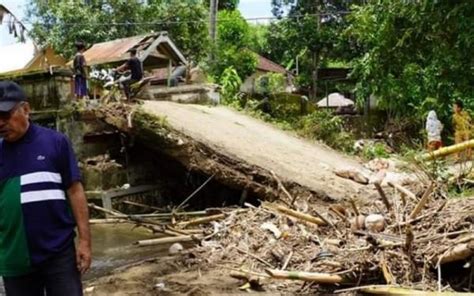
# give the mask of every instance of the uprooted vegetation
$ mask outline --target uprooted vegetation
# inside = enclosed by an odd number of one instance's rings
[[[267,288],[290,292],[305,293],[319,291],[331,292],[349,287],[379,284],[400,285],[417,289],[432,290],[449,288],[461,291],[470,291],[470,268],[463,268],[463,263],[473,255],[474,249],[473,223],[474,219],[474,199],[458,200],[428,200],[432,188],[428,188],[422,198],[414,200],[394,195],[390,202],[390,210],[386,209],[381,201],[349,202],[328,206],[316,206],[312,200],[300,200],[293,210],[280,204],[265,204],[258,208],[252,208],[245,211],[238,210],[228,215],[222,221],[214,222],[212,227],[203,227],[213,238],[201,242],[201,246],[187,252],[188,259],[197,264],[227,270],[229,275],[239,277],[251,283],[251,287]],[[275,281],[279,278],[306,281],[307,285]],[[457,276],[453,279],[451,271],[445,271],[454,266]]]
[[[172,213],[158,222],[127,216],[133,221],[167,237],[137,242],[141,246],[149,246],[180,242],[195,242],[197,246],[184,251],[177,259],[176,263],[182,273],[197,271],[207,275],[211,274],[239,279],[242,290],[288,293],[330,293],[357,290],[372,293],[399,286],[419,290],[441,290],[472,291],[472,267],[469,262],[474,253],[474,198],[445,200],[434,185],[426,187],[415,186],[412,191],[405,187],[396,186],[394,191],[384,190],[384,198],[367,199],[360,197],[329,205],[310,198],[296,200],[293,205],[291,195],[272,203],[262,203],[258,208],[247,203],[245,208],[228,208],[214,209],[200,213],[201,217],[193,218],[194,213],[186,214]],[[171,284],[175,279],[167,277],[167,283]]]

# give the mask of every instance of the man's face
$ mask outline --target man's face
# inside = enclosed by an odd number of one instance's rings
[[[453,107],[453,111],[456,113],[462,112],[461,111],[460,105],[459,107],[457,104],[454,104]]]
[[[23,137],[27,130],[29,125],[29,119],[30,107],[27,102],[19,102],[13,109],[8,112],[0,112],[0,137],[9,142],[14,142],[18,140]]]

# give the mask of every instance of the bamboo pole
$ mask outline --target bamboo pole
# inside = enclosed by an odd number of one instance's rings
[[[404,187],[398,184],[390,182],[388,182],[388,185],[392,187],[398,191],[406,196],[410,197],[412,200],[417,201],[419,201],[418,200],[415,194],[410,191]]]
[[[286,271],[271,269],[266,269],[265,272],[274,278],[281,279],[295,280],[310,281],[315,283],[328,284],[335,284],[343,282],[343,278],[339,275],[336,275],[324,273],[307,272],[295,271]]]
[[[120,202],[122,203],[146,209],[154,210],[159,211],[163,210],[162,209],[152,206],[146,205],[139,203],[126,200],[124,200]]]
[[[128,223],[130,222],[125,219],[115,218],[110,218],[106,219],[91,219],[89,220],[89,224],[93,225],[98,224],[111,224],[124,223]]]
[[[270,171],[272,175],[277,182],[278,186],[278,188],[282,190],[287,197],[290,203],[283,201],[286,204],[292,207],[293,207],[294,204],[296,200],[297,196],[293,197],[291,195],[285,187],[281,181],[273,171]]]
[[[185,228],[192,225],[197,225],[207,223],[212,221],[219,220],[225,218],[225,214],[218,214],[216,215],[215,215],[199,218],[184,222],[177,223],[177,226],[184,228]]]
[[[354,211],[356,217],[360,215],[359,211],[355,202],[354,198],[350,198],[350,200],[349,200]]]
[[[102,207],[96,205],[92,203],[89,203],[88,205],[89,207],[94,209],[116,217],[120,217],[127,218],[127,215],[124,214],[117,211],[109,210]]]
[[[415,219],[418,214],[419,214],[425,205],[427,203],[430,196],[434,189],[434,183],[431,183],[428,188],[425,192],[420,200],[411,213],[409,217],[410,220]]]
[[[167,237],[154,239],[142,240],[137,241],[136,244],[141,247],[146,246],[159,245],[176,243],[181,242],[191,242],[200,237],[196,237],[188,235],[189,236],[183,236]]]
[[[441,157],[460,152],[467,149],[474,148],[474,140],[470,140],[465,142],[458,144],[441,148],[435,151],[423,154],[417,158],[420,160],[425,161],[427,161],[432,160]]]
[[[88,204],[89,207],[102,212],[112,215],[116,218],[120,218],[127,219],[130,217],[143,218],[156,218],[169,219],[174,216],[201,216],[206,215],[209,213],[206,211],[182,212],[163,213],[149,214],[137,214],[129,215],[113,210],[109,210],[91,203]]]
[[[233,270],[235,271],[231,271],[229,275],[234,278],[241,280],[244,280],[248,282],[260,282],[269,277],[268,276],[267,274],[260,274],[248,273],[240,271],[237,271]]]
[[[347,217],[337,210],[336,208],[331,205],[329,208],[329,210],[330,210],[337,216],[345,222],[347,223],[351,223],[350,222]]]
[[[382,199],[382,200],[388,211],[389,213],[391,210],[391,206],[386,195],[381,186],[380,183],[374,183],[374,185],[379,194]]]
[[[293,210],[280,205],[264,205],[264,207],[266,207],[270,209],[274,209],[282,213],[301,220],[314,224],[323,226],[328,224],[321,219],[308,214],[302,213],[298,211]]]

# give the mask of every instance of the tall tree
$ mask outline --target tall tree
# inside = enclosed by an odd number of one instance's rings
[[[218,7],[219,10],[233,10],[237,9],[240,1],[238,0],[219,0]],[[208,8],[210,5],[210,0],[206,0],[205,2]]]
[[[134,24],[142,20],[143,7],[138,0],[124,1],[117,0],[99,1],[90,1],[89,5],[84,4],[84,1],[51,1],[33,0],[29,9],[29,14],[30,18],[33,22],[33,27],[31,31],[32,37],[41,44],[51,44],[55,50],[67,57],[71,57],[74,52],[74,43],[78,40],[84,41],[88,44],[125,37],[145,32],[143,27]]]
[[[329,59],[335,57],[335,53],[340,39],[340,35],[345,25],[345,18],[351,4],[359,1],[340,0],[272,0],[272,11],[274,15],[283,19],[271,25],[269,31],[272,32],[268,37],[269,49],[268,55],[275,60],[284,64],[290,63],[295,64],[295,60],[298,59],[300,74],[300,85],[309,88],[313,97],[317,95],[318,68]]]
[[[378,97],[380,106],[388,110],[393,116],[421,116],[430,108],[436,109],[443,119],[449,116],[450,110],[449,104],[456,98],[462,98],[474,108],[474,57],[474,7],[471,0],[443,1],[420,0],[422,1],[374,1],[357,9],[352,18],[352,24],[348,31],[348,37],[354,39],[365,53],[354,61],[355,66],[353,75],[359,82],[356,89],[366,98],[372,93]]]
[[[53,1],[33,0],[29,10],[30,19],[33,23],[32,36],[41,43],[50,44],[59,52],[70,58],[74,52],[74,41],[81,40],[90,44],[146,33],[162,31],[168,31],[171,37],[186,56],[196,60],[200,60],[206,56],[208,44],[208,26],[206,20],[209,11],[200,0],[188,0],[184,1],[174,0],[165,1],[157,0],[150,0],[145,4],[139,0],[89,0],[86,5],[83,0],[61,1]]]
[[[209,52],[210,43],[208,27],[208,11],[209,7],[203,4],[202,0],[169,0],[165,1],[161,0],[149,0],[145,9],[144,20],[150,23],[157,23],[146,27],[148,30],[159,31],[168,31],[172,39],[183,52],[185,55],[196,62],[200,62],[206,58]]]
[[[255,53],[249,50],[251,43],[251,36],[250,27],[246,20],[242,16],[238,10],[232,11],[228,11],[224,10],[219,12],[218,19],[218,32],[217,45],[215,49],[216,54],[216,58],[214,62],[211,66],[213,74],[219,78],[226,68],[233,67],[241,78],[244,79],[255,71],[257,61],[256,58]]]

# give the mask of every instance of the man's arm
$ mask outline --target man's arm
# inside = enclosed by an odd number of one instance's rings
[[[116,68],[117,73],[118,72],[122,72],[128,69],[128,61],[126,62],[120,66]]]
[[[77,224],[79,237],[76,253],[77,260],[77,264],[79,271],[83,274],[90,268],[91,262],[91,237],[89,225],[89,214],[87,202],[83,187],[80,182],[77,181],[72,183],[68,190],[68,195],[74,216]]]

